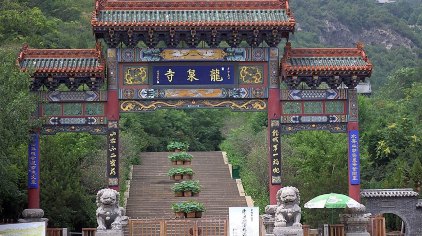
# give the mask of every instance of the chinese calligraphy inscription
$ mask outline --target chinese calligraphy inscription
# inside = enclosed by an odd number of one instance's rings
[[[183,65],[171,66],[152,66],[153,76],[153,85],[231,85],[235,84],[234,77],[234,65],[231,64],[222,66],[220,65],[203,65],[187,66]]]
[[[28,163],[28,188],[38,189],[39,177],[38,171],[39,165],[39,134],[35,133],[31,133],[30,136],[30,143],[28,147],[28,152],[29,156]]]
[[[355,185],[359,185],[360,183],[360,164],[359,143],[359,131],[357,130],[350,130],[348,134],[349,144],[349,172],[350,184]]]
[[[119,154],[118,149],[119,130],[118,128],[117,121],[111,121],[109,122],[108,133],[108,147],[107,154],[108,152],[107,159],[107,174],[109,182],[108,185],[111,186],[118,186],[119,171],[118,158]]]
[[[272,184],[277,184],[277,185],[281,184],[281,152],[280,145],[281,147],[280,128],[280,121],[277,119],[273,119],[275,120],[271,120],[270,135],[270,144],[271,166],[271,178]]]

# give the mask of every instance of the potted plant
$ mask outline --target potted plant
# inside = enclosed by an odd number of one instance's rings
[[[172,186],[172,190],[175,194],[176,197],[183,197],[184,195],[184,186],[180,184],[174,184],[176,185]]]
[[[171,168],[168,172],[168,177],[169,175],[172,180],[179,180],[184,179],[191,180],[194,173],[194,171],[190,168]]]
[[[190,218],[201,218],[202,214],[205,210],[205,208],[203,204],[196,201],[190,201],[186,202],[172,203],[172,209],[174,213],[175,211],[176,217],[177,218],[185,218],[183,217]]]
[[[190,180],[192,181],[183,181],[184,191],[184,195],[185,197],[198,196],[199,193],[201,189],[201,186],[199,185],[199,181],[194,181]]]
[[[182,192],[184,197],[190,197],[194,195],[198,195],[201,189],[201,186],[199,185],[199,181],[194,181],[190,180],[188,181],[183,181],[180,183],[176,183],[172,188],[172,189],[175,193],[175,196],[180,196],[180,193],[178,192]]]
[[[185,218],[184,205],[186,203],[173,203],[171,207],[172,207],[172,209],[176,216],[176,218]]]
[[[184,204],[184,211],[186,214],[186,218],[198,218],[202,217],[202,214],[205,210],[205,208],[203,204],[195,201],[189,201]]]
[[[189,146],[187,143],[180,142],[176,141],[174,141],[170,142],[167,146],[167,150],[170,151],[178,152],[183,151],[187,151]]]
[[[178,153],[174,153],[168,156],[169,160],[172,161],[173,164],[177,165],[181,165],[186,164],[186,165],[190,164],[193,157],[192,155],[185,152],[176,152]]]
[[[168,177],[169,175],[172,180],[181,180],[183,176],[183,168],[173,168],[168,171]]]

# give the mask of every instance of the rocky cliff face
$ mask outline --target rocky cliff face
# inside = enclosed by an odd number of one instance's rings
[[[339,22],[336,22],[325,20],[325,24],[321,30],[322,32],[319,37],[319,41],[323,44],[342,46],[347,47],[351,47],[350,42],[364,42],[365,45],[381,45],[387,49],[401,46],[405,47],[409,49],[413,49],[417,47],[414,42],[410,39],[394,31],[387,26],[389,25],[384,26],[381,28],[374,28],[364,29],[357,33],[352,32],[347,26]]]

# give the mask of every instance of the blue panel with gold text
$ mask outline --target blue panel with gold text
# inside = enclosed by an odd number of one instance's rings
[[[204,85],[235,85],[235,79],[234,77],[235,73],[234,64],[226,65],[205,65],[187,66],[183,65],[179,66],[164,65],[160,66],[152,66],[153,80],[153,85],[161,85],[165,86],[172,85],[193,85],[197,86]]]

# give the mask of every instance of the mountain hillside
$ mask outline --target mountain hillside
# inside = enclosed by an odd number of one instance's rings
[[[375,66],[371,82],[375,90],[386,81],[387,75],[401,67],[414,66],[421,62],[422,54],[422,0],[399,0],[394,3],[381,4],[374,0],[291,0],[291,7],[297,22],[296,32],[292,40],[293,44],[298,47],[352,47],[359,41],[365,44],[370,58]]]

